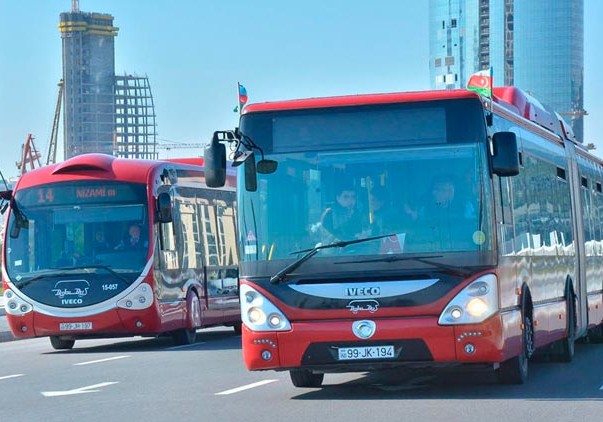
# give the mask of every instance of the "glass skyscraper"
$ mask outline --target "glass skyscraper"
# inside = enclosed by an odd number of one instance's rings
[[[584,0],[430,0],[429,8],[430,42],[430,78],[433,89],[448,89],[465,87],[470,74],[492,66],[495,86],[514,85],[529,93],[560,114],[571,124],[578,140],[583,141],[583,49]]]

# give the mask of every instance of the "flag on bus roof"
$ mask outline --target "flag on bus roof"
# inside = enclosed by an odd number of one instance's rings
[[[247,92],[245,87],[239,83],[238,84],[238,90],[239,106],[239,110],[242,110],[242,108],[247,102],[248,101],[248,97]]]
[[[473,74],[470,77],[467,84],[467,89],[473,91],[474,91],[483,96],[492,97],[493,77],[492,67],[488,68],[490,69],[483,70]]]

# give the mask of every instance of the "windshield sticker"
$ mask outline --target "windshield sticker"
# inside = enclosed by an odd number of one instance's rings
[[[374,300],[354,300],[349,302],[346,306],[354,315],[361,311],[367,311],[371,313],[375,313],[378,309],[380,305],[378,301]]]
[[[82,298],[86,296],[90,287],[89,281],[83,280],[66,280],[57,282],[51,291],[60,299],[62,304],[79,304],[83,303]]]

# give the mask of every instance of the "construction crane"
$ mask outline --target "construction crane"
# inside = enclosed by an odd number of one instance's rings
[[[15,163],[19,171],[21,176],[28,171],[42,166],[40,159],[42,158],[42,154],[36,148],[33,135],[29,133],[24,144],[22,146],[21,161]],[[45,161],[45,165],[56,163],[57,142],[60,120],[60,115],[63,93],[63,79],[61,79],[58,84],[59,89],[58,94],[52,128],[49,142],[48,153]]]
[[[42,166],[40,161],[41,155],[35,146],[33,134],[28,134],[25,142],[22,147],[21,161],[16,163],[17,168],[20,170],[20,175],[25,174],[28,170],[27,168],[29,164],[29,170],[32,170],[36,168]]]
[[[159,143],[155,145],[155,149],[160,150],[169,150],[167,151],[174,149],[201,149],[203,148],[208,144],[204,143],[177,143],[161,144]]]
[[[60,120],[60,113],[63,94],[63,90],[64,84],[63,79],[60,79],[58,86],[59,88],[54,117],[53,122],[49,144],[48,152],[45,165],[56,163],[57,142]]]

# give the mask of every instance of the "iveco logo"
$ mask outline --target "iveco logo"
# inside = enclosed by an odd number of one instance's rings
[[[347,297],[372,297],[380,295],[380,287],[349,287],[344,290]]]
[[[361,321],[355,321],[352,326],[352,331],[357,338],[362,339],[367,339],[371,337],[375,334],[376,330],[376,325],[374,321],[368,320],[363,320]]]

